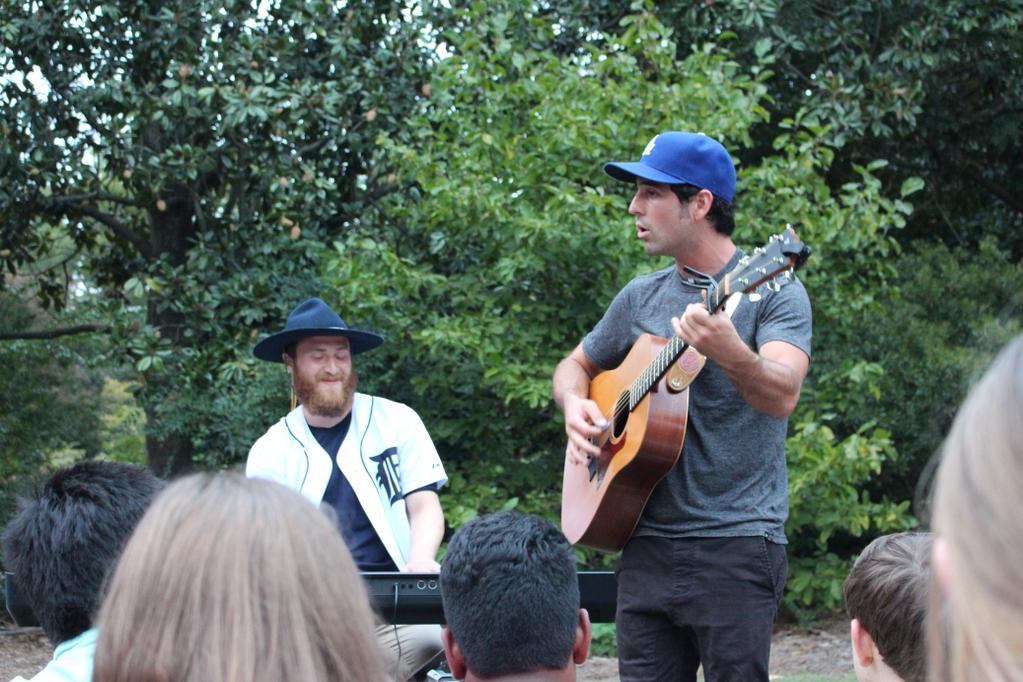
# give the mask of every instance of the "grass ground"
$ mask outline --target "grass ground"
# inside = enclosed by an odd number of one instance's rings
[[[817,623],[814,627],[804,629],[792,624],[780,626],[776,629],[772,643],[770,667],[772,682],[855,682],[849,637],[848,620],[842,616]],[[612,647],[605,646],[600,650],[593,652],[593,657],[578,669],[577,679],[581,682],[618,682],[617,660]]]

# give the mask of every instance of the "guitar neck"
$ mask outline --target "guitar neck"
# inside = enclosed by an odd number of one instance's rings
[[[674,334],[663,347],[655,358],[647,367],[631,384],[629,390],[629,411],[633,410],[652,388],[664,375],[672,364],[685,352],[690,345]]]
[[[789,226],[782,233],[771,237],[766,245],[741,258],[738,265],[719,280],[715,280],[710,276],[689,268],[684,269],[692,276],[686,284],[704,290],[709,311],[713,314],[723,307],[730,296],[735,293],[747,293],[783,272],[801,266],[810,253],[810,249],[800,242],[794,230]],[[631,412],[664,375],[672,364],[685,352],[689,345],[677,336],[673,335],[650,364],[629,386],[629,411]]]
[[[669,369],[686,351],[691,346],[679,337],[672,334],[666,343],[647,367],[629,386],[629,410],[632,411]],[[712,314],[724,307],[731,289],[726,275],[723,285],[713,287],[708,291],[709,309]]]

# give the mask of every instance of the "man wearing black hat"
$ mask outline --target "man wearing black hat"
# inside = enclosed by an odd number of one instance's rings
[[[794,278],[776,291],[764,286],[728,313],[710,314],[699,290],[685,286],[684,265],[719,279],[735,268],[742,254],[733,242],[735,173],[731,157],[720,143],[702,134],[669,131],[651,139],[638,162],[610,162],[603,167],[612,178],[636,184],[629,210],[647,254],[673,258],[671,266],[633,279],[614,299],[598,324],[555,369],[552,392],[565,414],[568,462],[581,467],[601,450],[588,439],[600,437],[608,417],[588,396],[591,379],[600,371],[619,366],[640,334],[678,335],[706,357],[706,365],[690,386],[687,429],[680,460],[654,489],[619,563],[617,630],[621,680],[694,679],[701,663],[706,681],[767,680],[771,631],[787,573],[784,526],[788,511],[785,445],[788,416],[796,406],[810,358],[811,310],[804,286]]]
[[[315,504],[328,504],[336,511],[341,532],[360,571],[401,570],[439,572],[435,556],[445,529],[437,491],[447,478],[433,442],[417,413],[404,404],[356,392],[357,376],[351,356],[378,347],[384,339],[372,332],[350,328],[323,300],[314,297],[297,306],[289,316],[285,329],[260,341],[253,350],[256,358],[285,363],[300,404],[265,433],[251,448],[246,465],[246,475],[274,480],[296,490]],[[379,634],[384,638],[396,634],[402,642],[389,642],[404,660],[404,674],[412,672],[440,650],[440,628],[432,626],[384,627]]]

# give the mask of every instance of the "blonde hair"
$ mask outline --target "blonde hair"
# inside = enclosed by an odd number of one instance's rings
[[[363,584],[337,529],[326,516],[298,494],[275,483],[231,474],[189,476],[174,483],[154,501],[123,552],[98,618],[99,637],[93,679],[97,682],[216,680],[231,682],[295,680],[383,680],[386,676],[375,636],[375,622]]]
[[[1018,337],[1003,350],[960,408],[944,446],[943,459],[938,473],[934,507],[934,530],[948,545],[948,586],[933,585],[929,617],[930,665],[933,679],[959,681],[970,680],[1003,681],[1023,679],[1023,514],[1020,507],[1020,492],[1023,488],[1023,337]]]

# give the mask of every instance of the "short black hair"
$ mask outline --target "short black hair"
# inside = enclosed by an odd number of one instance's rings
[[[107,575],[112,570],[123,547],[163,482],[146,469],[125,463],[91,460],[57,472],[33,496],[19,500],[19,510],[3,532],[4,560],[46,634],[54,645],[75,637],[90,628],[101,601],[100,594]]]
[[[729,236],[733,233],[735,225],[735,213],[734,202],[730,202],[713,193],[713,201],[707,216],[708,220],[714,225],[716,231],[724,235]],[[698,193],[702,188],[689,184],[671,184],[671,188],[681,202],[686,202]]]
[[[444,614],[453,638],[463,653],[467,668],[480,678],[564,668],[571,660],[579,616],[580,597],[573,550],[563,533],[546,519],[514,512],[501,512],[477,518],[465,524],[452,537],[440,573]]]
[[[927,679],[924,624],[931,578],[931,560],[932,534],[923,532],[899,532],[878,537],[861,552],[844,583],[843,590],[849,617],[858,620],[874,641],[885,662],[906,682],[923,682]]]

